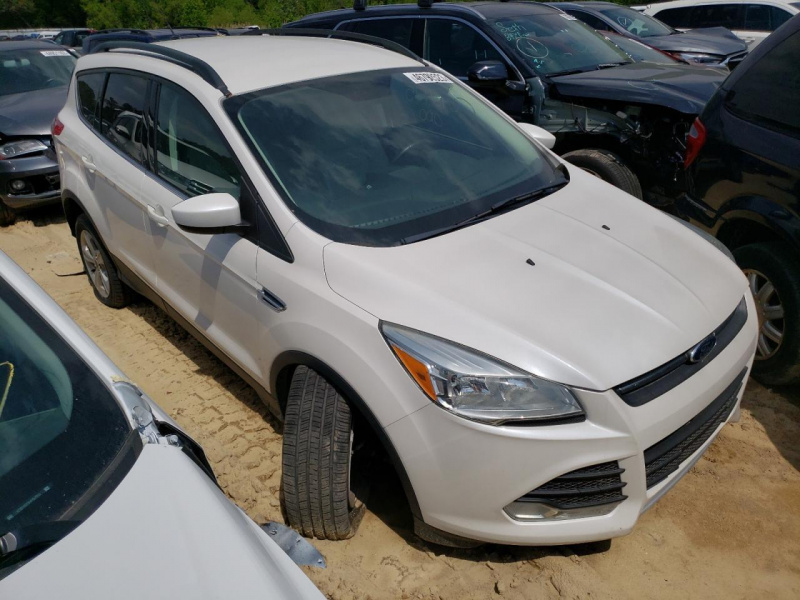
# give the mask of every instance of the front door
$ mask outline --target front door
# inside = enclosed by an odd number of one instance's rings
[[[260,288],[256,284],[257,247],[250,228],[244,227],[235,231],[188,231],[175,224],[171,208],[190,197],[215,192],[229,193],[242,203],[253,201],[248,188],[227,143],[211,117],[193,96],[178,86],[164,82],[160,87],[154,118],[153,173],[143,178],[142,195],[146,202],[156,260],[157,290],[175,316],[211,342],[252,377],[260,379],[258,340],[259,328],[255,317]]]

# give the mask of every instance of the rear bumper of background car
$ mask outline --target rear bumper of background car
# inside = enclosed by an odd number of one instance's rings
[[[401,456],[418,501],[425,525],[468,540],[521,545],[574,544],[608,539],[629,533],[641,515],[676,483],[704,453],[727,421],[738,419],[739,404],[752,362],[756,342],[757,318],[751,297],[747,299],[748,318],[735,338],[717,356],[687,380],[646,404],[630,407],[616,392],[575,391],[587,415],[584,422],[520,427],[496,427],[464,420],[432,404],[388,426],[386,431]],[[599,510],[606,512],[586,517],[587,511],[562,510],[560,516],[527,521],[511,518],[508,506],[549,493],[547,500],[568,505],[607,501],[607,494],[622,494],[624,498]],[[622,471],[610,477],[595,478],[596,469]],[[605,492],[615,481],[623,483],[621,490]]]
[[[60,202],[60,180],[58,163],[46,153],[36,156],[0,160],[0,199],[8,206],[14,209],[25,209]],[[11,184],[16,181],[24,181],[25,187],[21,190],[14,190]]]

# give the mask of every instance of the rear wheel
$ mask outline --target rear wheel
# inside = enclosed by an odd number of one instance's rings
[[[366,508],[351,490],[351,470],[353,439],[353,420],[349,405],[331,384],[312,369],[300,365],[293,374],[286,405],[283,440],[282,475],[282,496],[287,519],[290,525],[306,536],[332,540],[346,539],[355,535]]]
[[[782,385],[800,382],[800,267],[800,258],[793,248],[781,242],[769,242],[742,246],[734,251],[735,258],[747,277],[755,301],[759,327],[758,341],[753,373],[758,380],[769,385]]]
[[[16,219],[16,214],[14,210],[9,207],[0,199],[0,227],[5,227],[10,225],[14,223]]]
[[[579,149],[562,155],[563,159],[639,199],[643,199],[641,184],[636,176],[619,156],[609,151],[600,149]]]
[[[102,303],[113,308],[121,308],[127,306],[133,300],[133,292],[119,277],[118,273],[109,255],[86,215],[80,215],[76,220],[75,229],[79,252],[86,272],[96,297]]]

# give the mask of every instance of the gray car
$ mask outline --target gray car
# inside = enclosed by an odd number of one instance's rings
[[[58,165],[52,143],[51,130],[56,114],[64,104],[70,79],[76,60],[74,54],[66,49],[45,41],[27,40],[4,42],[0,48],[0,227],[14,222],[16,211],[60,201],[60,183]]]

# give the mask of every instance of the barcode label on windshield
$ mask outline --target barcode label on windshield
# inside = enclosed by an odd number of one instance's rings
[[[65,50],[49,50],[45,51],[41,51],[41,54],[46,57],[63,56],[70,56],[69,52]]]
[[[446,76],[440,73],[428,72],[417,72],[415,73],[405,73],[403,74],[416,84],[433,83],[442,83],[449,84],[453,82]]]

